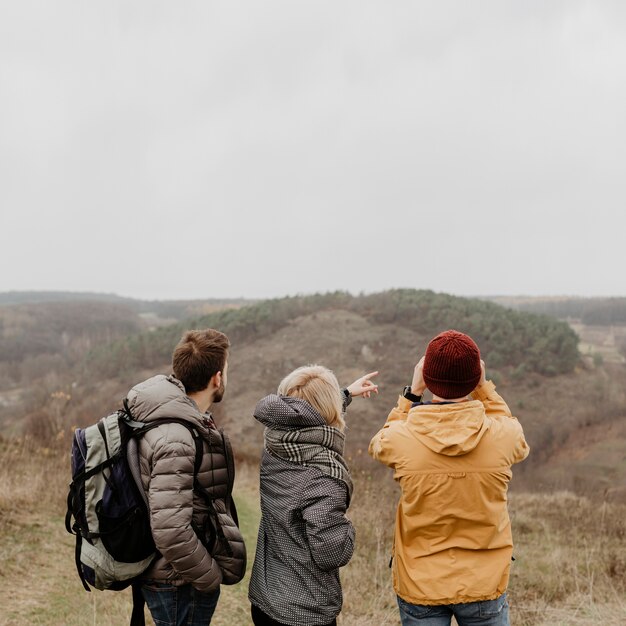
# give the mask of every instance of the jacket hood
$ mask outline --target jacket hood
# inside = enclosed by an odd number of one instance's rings
[[[434,452],[450,456],[459,456],[469,453],[475,448],[489,428],[489,422],[486,417],[483,403],[477,400],[457,403],[420,405],[410,410],[408,418],[419,441]]]
[[[315,426],[326,425],[326,421],[309,403],[302,399],[272,394],[260,400],[254,409],[254,417],[268,428],[290,430],[288,429]]]
[[[173,376],[157,375],[133,387],[127,395],[128,404],[134,420],[142,422],[150,422],[164,418],[176,418],[186,420],[206,434],[209,428],[208,416],[203,415],[196,404],[186,393],[183,384]]]

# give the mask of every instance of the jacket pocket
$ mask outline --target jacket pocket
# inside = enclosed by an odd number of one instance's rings
[[[244,577],[246,568],[246,552],[244,540],[236,522],[237,516],[236,509],[233,501],[231,499],[228,512],[224,500],[216,498],[209,507],[203,531],[198,534],[207,550],[218,564],[222,572],[223,583],[228,585],[238,583]]]

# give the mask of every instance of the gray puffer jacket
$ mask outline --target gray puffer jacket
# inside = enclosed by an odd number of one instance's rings
[[[141,479],[149,504],[151,529],[156,546],[161,555],[144,574],[144,579],[177,585],[190,583],[201,592],[213,592],[221,583],[230,584],[240,581],[244,574],[246,565],[246,553],[243,539],[237,525],[236,511],[231,496],[234,468],[230,444],[224,434],[216,429],[210,414],[201,414],[195,402],[187,396],[183,384],[172,376],[157,375],[134,387],[127,396],[128,405],[135,420],[145,422],[166,418],[176,418],[191,423],[203,440],[204,453],[198,474],[199,485],[211,495],[213,506],[194,490],[193,479],[196,448],[192,435],[186,426],[178,423],[163,424],[148,431],[139,441],[138,447]]]

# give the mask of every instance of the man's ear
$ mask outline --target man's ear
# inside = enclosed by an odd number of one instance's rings
[[[215,389],[219,389],[221,385],[222,381],[222,371],[218,371],[210,380],[210,383]]]

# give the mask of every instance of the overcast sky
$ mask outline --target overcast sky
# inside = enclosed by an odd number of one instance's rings
[[[264,297],[340,289],[369,292],[395,287],[427,288],[457,294],[531,294],[626,295],[626,3],[602,1],[529,1],[262,1],[186,2],[0,0],[0,291],[37,289],[110,292],[143,298]]]

